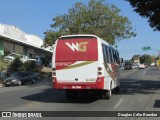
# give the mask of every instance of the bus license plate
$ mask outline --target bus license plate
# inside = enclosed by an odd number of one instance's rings
[[[81,86],[72,86],[72,89],[81,89]]]

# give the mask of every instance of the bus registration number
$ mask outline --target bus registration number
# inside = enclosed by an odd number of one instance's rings
[[[72,89],[81,89],[81,86],[72,86]]]

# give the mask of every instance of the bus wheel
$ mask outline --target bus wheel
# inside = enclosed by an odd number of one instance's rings
[[[104,99],[110,99],[112,95],[112,90],[110,86],[110,90],[104,91],[103,96]]]
[[[106,93],[106,99],[110,99],[112,94],[112,90],[108,90]]]
[[[77,92],[73,90],[66,90],[66,95],[67,99],[76,99],[77,97]]]

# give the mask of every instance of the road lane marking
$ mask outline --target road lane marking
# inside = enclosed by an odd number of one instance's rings
[[[123,100],[122,98],[121,98],[114,107],[114,108],[118,108],[118,107],[121,103]]]

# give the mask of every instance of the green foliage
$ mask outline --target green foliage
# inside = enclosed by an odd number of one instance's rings
[[[138,57],[140,59],[140,63],[143,63],[149,65],[152,63],[152,56],[147,54],[143,54],[145,55],[135,55],[132,57],[132,61],[133,59]]]
[[[9,63],[8,62],[3,60],[3,57],[0,57],[0,71],[6,70]]]
[[[153,57],[151,55],[145,54],[143,55],[134,55],[131,60],[134,60],[135,58],[139,58],[141,64],[142,63],[149,65],[153,62]]]
[[[0,72],[4,70],[7,70],[7,75],[10,76],[13,72],[22,71],[30,71],[37,72],[41,72],[43,67],[41,65],[37,65],[35,61],[30,61],[23,63],[18,56],[17,58],[16,58],[11,62],[4,61],[4,59],[0,57]],[[9,68],[8,70],[6,69]]]
[[[25,62],[23,65],[24,70],[27,71],[35,71],[36,67],[36,65],[34,61],[28,61],[30,62]]]
[[[159,60],[159,56],[158,55],[155,59],[155,60]]]
[[[54,43],[57,38],[62,35],[73,34],[93,34],[98,36],[104,39],[111,44],[115,45],[116,44],[116,40],[126,39],[136,35],[133,31],[133,28],[127,17],[121,16],[119,15],[120,11],[116,6],[107,4],[104,0],[90,0],[88,4],[89,5],[86,5],[80,2],[75,3],[74,7],[68,10],[68,13],[63,15],[57,16],[53,19],[53,24],[51,24],[51,26],[52,30],[48,30],[46,33],[45,31],[46,35],[44,41],[45,46],[48,46]]]
[[[152,56],[150,55],[145,54],[140,57],[140,62],[142,63],[146,63],[144,64],[150,65],[152,62]]]
[[[159,22],[160,14],[160,1],[158,0],[127,0],[125,1],[129,1],[131,5],[138,14],[139,12],[139,15],[143,17],[148,18],[148,21],[151,27],[155,29],[153,30],[157,30],[160,31],[160,20]]]
[[[57,38],[61,36],[60,32],[54,32],[51,30],[47,30],[49,31],[45,32],[44,45],[43,43],[44,47],[52,46]]]
[[[40,64],[36,64],[36,62],[34,61],[28,61],[24,63],[23,66],[23,70],[26,71],[40,72],[41,72],[43,68]]]
[[[22,66],[23,64],[19,57],[16,57],[10,65],[11,72],[12,71],[16,72],[22,69]]]

